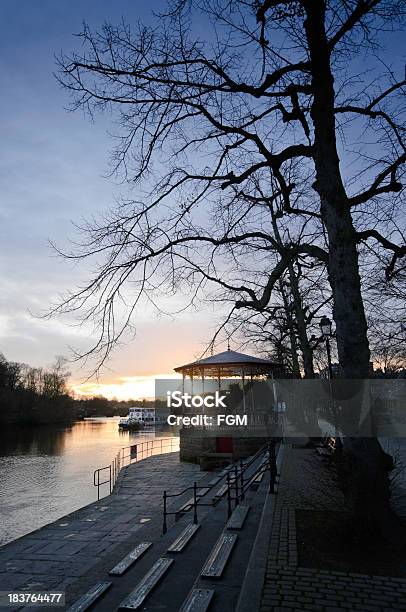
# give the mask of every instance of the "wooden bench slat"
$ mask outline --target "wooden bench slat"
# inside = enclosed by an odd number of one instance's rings
[[[182,551],[197,531],[201,525],[192,524],[186,525],[186,527],[174,541],[171,545],[167,550],[167,552],[177,553]]]
[[[123,601],[119,606],[119,610],[134,610],[138,609],[165,574],[173,562],[173,559],[165,558],[159,558],[153,566],[141,580],[135,588]]]
[[[179,612],[206,612],[214,595],[214,590],[206,589],[193,589],[189,594],[187,598],[181,608]]]
[[[108,590],[112,586],[112,582],[99,582],[90,589],[76,602],[72,606],[68,608],[67,612],[84,612]]]
[[[152,546],[152,542],[143,542],[139,544],[126,556],[110,570],[109,574],[112,575],[120,576],[124,574],[130,566],[134,563]]]
[[[244,523],[250,509],[249,505],[241,504],[235,508],[230,518],[227,523],[226,528],[229,530],[238,530],[242,529]]]
[[[237,535],[223,532],[213,548],[207,560],[201,573],[201,578],[220,578],[228,561],[233,548],[237,540]]]

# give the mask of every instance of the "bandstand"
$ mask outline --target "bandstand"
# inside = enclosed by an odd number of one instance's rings
[[[249,415],[250,423],[249,427],[235,429],[228,427],[218,428],[180,428],[180,455],[182,460],[200,463],[203,468],[220,465],[241,458],[248,456],[255,452],[267,440],[262,427],[260,436],[255,435],[255,429],[251,426],[259,409],[256,403],[253,390],[255,381],[268,381],[271,393],[262,412],[270,420],[277,401],[275,387],[272,383],[273,379],[280,371],[280,365],[269,360],[227,349],[229,350],[174,368],[176,373],[182,374],[182,384],[183,392],[188,391],[193,395],[197,392],[204,395],[215,388],[220,391],[225,389],[225,385],[233,381],[241,383],[241,399],[240,412]]]

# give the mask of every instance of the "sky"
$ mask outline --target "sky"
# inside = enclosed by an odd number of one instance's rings
[[[100,116],[94,125],[80,112],[67,112],[68,98],[55,79],[55,54],[78,49],[79,41],[73,35],[79,32],[84,20],[95,29],[105,21],[118,22],[123,16],[128,22],[151,21],[151,10],[160,10],[162,1],[109,0],[3,0],[0,4],[0,184],[0,350],[7,359],[45,367],[51,366],[56,355],[70,356],[70,346],[83,351],[91,343],[91,330],[78,327],[66,318],[46,320],[39,317],[63,292],[76,286],[84,277],[84,271],[55,256],[49,240],[63,246],[74,233],[72,224],[109,207],[121,192],[123,186],[106,176],[112,143],[107,131],[112,128],[108,117]],[[136,337],[116,352],[99,378],[84,382],[88,371],[82,364],[69,364],[72,375],[70,381],[76,391],[90,394],[99,393],[121,399],[140,396],[153,396],[153,376],[173,374],[173,367],[189,362],[202,353],[213,332],[216,321],[213,311],[187,312],[176,318],[159,317],[147,308],[136,320]]]
[[[95,31],[106,21],[117,23],[123,18],[130,23],[154,23],[153,10],[159,12],[165,5],[164,0],[1,0],[0,5],[0,234],[0,350],[7,359],[45,367],[50,366],[57,355],[70,356],[70,347],[83,351],[92,344],[92,329],[79,327],[66,317],[48,320],[40,317],[65,292],[76,287],[88,277],[84,269],[57,258],[48,241],[63,247],[74,234],[73,224],[108,208],[122,192],[124,186],[107,177],[112,141],[108,133],[113,128],[109,114],[98,116],[94,125],[80,112],[68,112],[69,99],[52,74],[56,69],[55,54],[80,50],[80,40],[74,36],[86,20]],[[70,363],[72,387],[78,392],[90,394],[99,393],[121,399],[153,395],[154,376],[168,377],[173,374],[173,368],[196,358],[206,349],[221,315],[206,303],[200,311],[187,311],[176,317],[159,316],[148,307],[137,313],[135,338],[120,347],[97,379],[85,380],[92,366]],[[404,40],[399,33],[389,33],[388,60],[396,62],[398,70],[404,67]]]

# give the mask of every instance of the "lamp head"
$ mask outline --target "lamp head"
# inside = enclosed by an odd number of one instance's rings
[[[331,335],[332,329],[332,324],[331,320],[327,317],[323,316],[320,321],[320,327],[322,335],[326,337]]]

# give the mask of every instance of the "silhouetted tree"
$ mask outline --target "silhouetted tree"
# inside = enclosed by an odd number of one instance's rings
[[[361,284],[359,255],[373,244],[387,283],[397,277],[406,249],[397,217],[403,191],[402,179],[406,158],[403,66],[387,67],[380,32],[403,26],[406,5],[400,0],[208,0],[204,2],[183,0],[172,3],[153,29],[139,27],[135,34],[128,25],[105,25],[99,33],[85,26],[81,35],[85,52],[60,59],[60,81],[73,95],[73,108],[116,111],[122,127],[112,166],[140,188],[138,200],[122,203],[109,214],[86,225],[82,248],[66,255],[78,260],[95,257],[100,266],[87,285],[67,297],[55,311],[84,309],[85,316],[94,318],[100,325],[100,338],[90,352],[99,352],[103,359],[123,335],[142,296],[156,300],[160,291],[177,293],[183,285],[195,299],[196,293],[213,281],[234,296],[234,308],[262,311],[271,302],[273,290],[284,273],[299,260],[320,262],[326,266],[332,294],[339,363],[346,379],[366,379],[369,374],[370,353]],[[376,439],[348,440],[354,460],[354,504],[375,519],[388,507],[388,481],[382,452]],[[277,214],[291,220],[292,242],[280,244],[274,234],[266,206],[269,201],[278,201]],[[206,41],[194,33],[194,18],[208,25]],[[364,58],[369,70],[360,78],[360,58]],[[128,305],[120,321],[116,304]],[[244,261],[244,278],[234,263]]]

